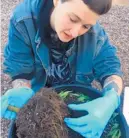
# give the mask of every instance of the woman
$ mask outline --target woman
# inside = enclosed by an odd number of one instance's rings
[[[5,67],[4,72],[10,75],[12,79],[13,89],[8,90],[2,97],[2,112],[1,116],[8,119],[15,119],[16,115],[17,114],[7,109],[8,105],[12,105],[19,108],[23,107],[32,96],[42,87],[49,87],[63,84],[78,83],[89,86],[94,79],[98,80],[102,84],[103,90],[103,97],[97,99],[87,103],[76,105],[69,105],[69,108],[76,110],[87,110],[90,114],[77,118],[65,118],[64,121],[70,128],[87,138],[99,138],[101,135],[109,119],[114,111],[120,105],[120,95],[122,91],[122,73],[120,69],[120,63],[118,58],[116,55],[116,48],[111,45],[106,34],[97,21],[101,15],[107,13],[111,7],[112,1],[110,0],[25,0],[17,6],[10,21],[9,36],[8,44],[5,48],[5,54],[4,52],[5,59],[4,63]]]

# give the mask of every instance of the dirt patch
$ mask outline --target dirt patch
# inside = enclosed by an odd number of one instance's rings
[[[18,138],[68,138],[68,132],[67,128],[64,123],[64,117],[69,115],[69,113],[66,105],[60,98],[56,92],[55,92],[51,89],[43,89],[35,95],[28,103],[28,104],[23,107],[18,114],[18,119],[16,120],[17,132]]]
[[[66,126],[64,122],[64,117],[70,117],[71,115],[68,108],[67,109],[67,104],[65,104],[65,103],[53,89],[49,88],[44,88],[39,92],[35,95],[35,96],[31,98],[27,104],[19,111],[17,121],[16,119],[17,134],[18,138],[82,138],[79,134],[75,132]]]

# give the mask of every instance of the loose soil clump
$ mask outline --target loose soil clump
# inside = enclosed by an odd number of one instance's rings
[[[79,134],[75,132],[66,126],[64,122],[64,117],[69,117],[71,116],[68,107],[67,109],[67,105],[53,89],[49,88],[44,88],[33,97],[32,97],[26,105],[21,109],[20,110],[17,116],[16,125],[17,131],[16,129],[17,137],[20,138],[81,138],[83,137]]]
[[[17,121],[16,119],[17,134],[18,138],[68,138],[68,130],[64,123],[64,117],[68,116],[69,114],[67,107],[67,106],[54,90],[50,89],[43,89],[34,96],[23,108],[19,111]]]

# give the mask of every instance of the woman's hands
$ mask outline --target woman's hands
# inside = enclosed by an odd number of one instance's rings
[[[119,98],[116,91],[113,90],[115,89],[111,89],[111,90],[106,91],[104,96],[100,98],[94,100],[86,103],[75,105],[77,104],[70,104],[69,107],[70,108],[73,110],[77,110],[79,111],[83,110],[84,111],[88,111],[89,114],[78,118],[65,118],[64,121],[66,122],[67,126],[74,130],[75,131],[79,133],[86,138],[100,138],[101,134],[102,136],[103,131],[111,116],[115,110],[119,105]]]
[[[9,90],[2,96],[0,100],[1,104],[1,117],[8,119],[15,119],[16,117],[16,113],[12,111],[8,110],[8,107],[9,105],[14,106],[18,108],[22,108],[34,94],[33,90],[29,88],[25,87],[20,87],[22,88],[14,88]]]

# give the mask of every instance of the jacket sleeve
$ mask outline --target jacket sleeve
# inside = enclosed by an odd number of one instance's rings
[[[25,26],[23,21],[16,23],[13,18],[10,21],[9,31],[8,36],[8,42],[4,50],[4,67],[3,72],[10,75],[13,80],[18,78],[22,78],[30,80],[33,76],[34,72],[34,59],[32,50],[31,45],[29,41],[29,38],[27,34],[27,30]]]
[[[109,41],[108,37],[104,30],[102,29],[99,34],[99,36],[103,36],[100,38],[104,38],[102,40],[98,39],[96,51],[94,60],[93,61],[93,69],[95,76],[96,79],[103,85],[104,80],[109,76],[113,75],[117,75],[121,77],[122,77],[123,74],[121,70],[121,66],[120,61],[116,53],[116,47],[112,46]]]

